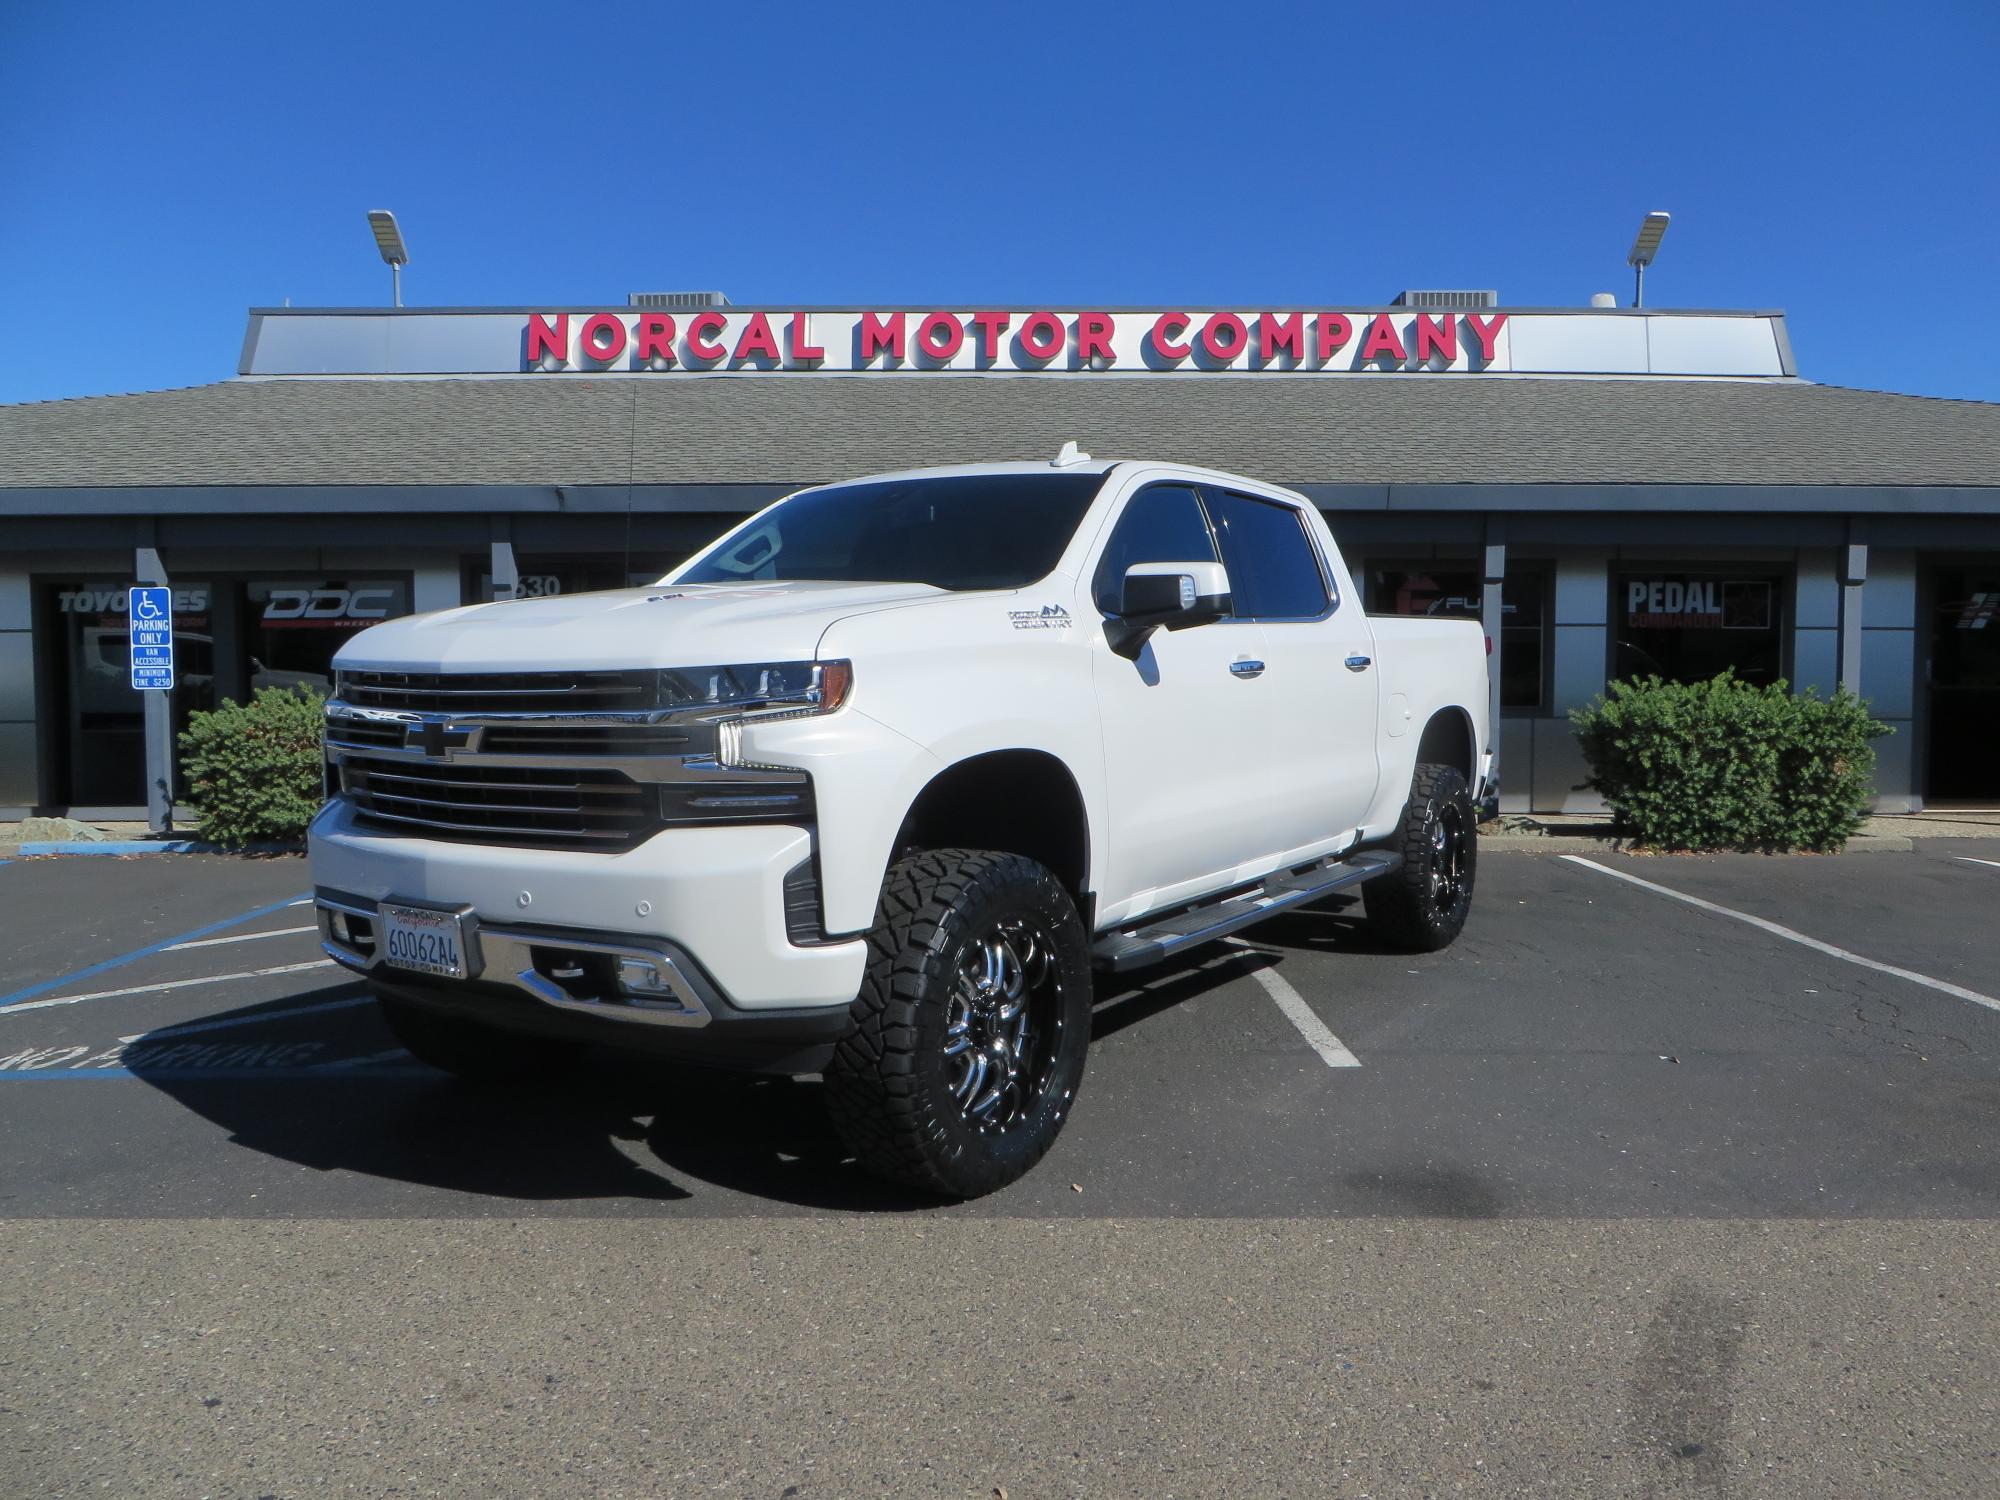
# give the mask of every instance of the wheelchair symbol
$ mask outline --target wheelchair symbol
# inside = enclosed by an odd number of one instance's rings
[[[164,616],[155,597],[149,594],[139,594],[135,612],[138,619],[146,621],[162,619]]]

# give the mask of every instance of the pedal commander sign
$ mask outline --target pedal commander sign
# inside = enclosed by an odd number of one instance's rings
[[[812,312],[720,308],[677,313],[655,310],[529,313],[521,329],[521,369],[534,372],[1002,371],[1027,372],[1481,372],[1501,361],[1507,313],[1300,310],[1032,311],[960,309]]]

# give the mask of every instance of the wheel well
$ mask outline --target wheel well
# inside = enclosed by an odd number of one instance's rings
[[[893,857],[899,858],[909,849],[955,847],[999,850],[1026,855],[1047,867],[1082,904],[1089,866],[1088,821],[1081,793],[1069,769],[1056,757],[1041,751],[1009,750],[975,756],[943,770],[918,794],[898,833]]]
[[[1438,711],[1427,723],[1419,742],[1416,758],[1417,764],[1434,763],[1454,766],[1462,771],[1469,786],[1477,787],[1477,765],[1470,719],[1463,709],[1452,707]]]

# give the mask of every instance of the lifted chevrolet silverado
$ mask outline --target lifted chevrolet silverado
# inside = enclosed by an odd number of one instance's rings
[[[922,470],[809,488],[768,507],[652,587],[460,608],[374,626],[340,651],[326,730],[330,799],[311,829],[311,863],[325,951],[369,980],[397,1037],[419,1058],[470,1079],[506,1079],[576,1044],[607,1043],[697,1063],[823,1077],[832,1118],[866,1169],[947,1196],[987,1193],[1026,1172],[1050,1147],[1076,1099],[1090,1033],[1093,970],[1130,971],[1342,888],[1360,887],[1366,920],[1383,940],[1415,951],[1443,948],[1464,924],[1475,884],[1476,812],[1492,773],[1484,640],[1473,622],[1368,617],[1321,515],[1303,496],[1251,480],[1173,464],[1095,461],[1068,448],[1056,462]]]

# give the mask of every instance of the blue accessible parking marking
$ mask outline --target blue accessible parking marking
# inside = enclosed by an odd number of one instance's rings
[[[310,894],[277,901],[196,929],[163,939],[139,949],[98,963],[76,972],[40,982],[0,997],[0,1013],[36,997],[154,955],[178,944],[197,940],[310,900]]]

